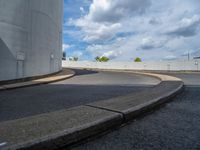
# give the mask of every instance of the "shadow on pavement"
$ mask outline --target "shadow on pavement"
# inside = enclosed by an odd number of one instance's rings
[[[98,71],[94,71],[83,69],[84,70],[78,69],[70,69],[74,71],[76,76],[85,75],[90,74],[94,74],[98,73]]]
[[[85,104],[96,101],[99,101],[111,98],[125,95],[131,93],[135,93],[152,87],[136,86],[110,85],[75,85],[71,84],[67,85],[57,84],[48,84],[39,86],[24,88],[12,90],[0,92],[0,122],[3,121],[21,118],[48,112],[55,111],[72,107]]]

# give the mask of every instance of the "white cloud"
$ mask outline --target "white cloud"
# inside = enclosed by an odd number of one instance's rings
[[[152,17],[151,19],[150,17],[149,24],[153,25],[157,25],[161,24],[161,20],[158,19],[154,17]]]
[[[101,56],[109,56],[116,60],[129,60],[132,58],[139,56],[144,60],[159,59],[173,59],[182,55],[183,52],[189,49],[195,49],[199,48],[199,43],[200,35],[199,31],[200,21],[200,8],[199,1],[195,0],[170,0],[166,1],[158,0],[152,1],[154,0],[93,0],[90,5],[88,12],[85,10],[85,15],[77,19],[72,19],[67,22],[69,24],[79,28],[80,30],[76,32],[76,36],[87,43],[86,51],[90,53],[92,57]],[[130,33],[132,34],[125,34]]]
[[[145,37],[147,38],[143,38],[141,44],[141,48],[144,49],[148,50],[149,49],[153,49],[162,47],[164,44],[164,42],[163,41],[159,41],[158,38],[155,42],[152,37]]]
[[[81,28],[82,32],[84,33],[83,40],[87,42],[94,42],[100,40],[108,40],[112,38],[120,27],[121,27],[121,25],[120,23],[110,24],[104,24],[93,22],[89,20],[86,18],[81,18],[77,20],[70,20],[69,23],[70,24],[74,25],[80,28]]]
[[[118,51],[108,51],[104,53],[103,54],[102,56],[108,57],[110,59],[114,59],[118,57],[121,53],[121,51],[117,52]]]
[[[83,7],[80,7],[80,11],[83,13],[85,13],[85,11]]]
[[[115,23],[126,17],[132,16],[136,14],[141,14],[145,12],[147,8],[151,5],[151,0],[111,0],[93,0],[93,2],[90,7],[89,13],[87,17],[92,20],[96,22],[115,22]]]
[[[173,55],[169,55],[165,57],[164,56],[164,60],[173,60],[177,59],[177,57]]]
[[[83,52],[79,51],[75,51],[72,53],[73,57],[77,57],[80,58],[83,54]]]
[[[200,57],[200,48],[198,48],[198,49],[193,51],[192,54],[192,56],[196,57]]]
[[[70,45],[68,44],[63,44],[62,47],[62,51],[65,51],[70,48]]]
[[[103,24],[96,24],[96,28],[93,27],[95,26],[90,26],[88,25],[84,31],[85,31],[87,35],[85,36],[83,40],[89,42],[93,42],[97,41],[108,40],[114,37],[114,36],[116,32],[121,26],[120,24],[105,25]]]
[[[194,15],[193,17],[189,18],[184,18],[175,26],[171,29],[170,28],[167,34],[175,36],[181,36],[186,37],[193,36],[197,34],[200,26],[200,16]]]

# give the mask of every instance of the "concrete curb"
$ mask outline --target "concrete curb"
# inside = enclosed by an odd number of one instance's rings
[[[56,149],[65,145],[73,143],[78,141],[84,138],[89,137],[109,129],[115,126],[119,126],[122,122],[122,115],[118,113],[109,112],[104,110],[96,109],[91,107],[85,106],[80,106],[72,108],[44,114],[27,118],[20,119],[12,121],[4,122],[0,124],[0,132],[1,134],[0,139],[2,143],[7,143],[3,146],[0,149],[7,149],[11,150],[18,149]]]
[[[136,117],[143,114],[144,113],[150,111],[158,106],[159,106],[169,101],[170,101],[170,99],[174,97],[182,90],[183,84],[180,84],[179,87],[178,87],[172,91],[168,93],[167,93],[164,95],[151,100],[152,101],[147,102],[131,108],[126,110],[127,111],[123,112],[124,116],[125,116],[124,120],[126,120],[126,122],[131,120]]]
[[[156,78],[160,80],[161,82],[151,90],[146,91],[138,93],[139,94],[130,94],[130,95],[103,101],[95,102],[89,104],[86,106],[89,106],[97,108],[120,113],[123,115],[125,122],[129,121],[141,114],[150,110],[168,101],[175,96],[183,89],[184,85],[183,81],[179,78],[167,75],[157,74],[153,73],[149,73],[130,71],[122,71],[125,72],[134,73],[136,74],[148,76]],[[135,101],[141,101],[144,94],[148,95],[145,98],[149,101],[143,101],[143,102],[136,105],[132,102]],[[159,91],[159,90],[163,88],[164,89],[160,94]],[[116,72],[120,72],[117,70],[112,70],[112,71]],[[154,93],[159,93],[158,96]],[[170,86],[167,89],[166,86]],[[105,70],[103,71],[107,71],[109,70]],[[127,105],[124,104],[128,103],[127,104]]]
[[[63,69],[62,71],[58,73],[51,76],[45,77],[38,79],[31,80],[29,81],[14,83],[10,84],[0,85],[0,91],[2,90],[6,90],[20,88],[26,87],[39,85],[44,84],[53,83],[51,82],[56,82],[70,78],[74,76],[75,74],[75,72],[71,70],[67,69]]]
[[[177,95],[183,88],[183,82],[178,78],[173,77],[165,75],[154,74],[150,73],[145,73],[135,72],[138,74],[151,76],[160,79],[161,83],[156,86],[151,91],[147,91],[141,92],[136,95],[131,94],[126,96],[114,98],[109,100],[102,101],[59,111],[26,118],[11,121],[0,123],[0,133],[4,136],[0,136],[0,148],[5,149],[57,149],[68,146],[79,141],[90,137],[105,131],[121,125],[131,120],[139,115],[152,109],[168,101],[173,97]],[[5,144],[1,147],[1,143]],[[140,97],[144,95],[143,99]],[[144,93],[146,92],[146,96]]]

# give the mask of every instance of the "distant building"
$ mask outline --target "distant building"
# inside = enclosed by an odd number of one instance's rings
[[[0,0],[0,81],[4,80],[8,80],[21,78],[42,75],[53,73],[61,70],[62,48],[62,29],[63,7],[63,0]]]

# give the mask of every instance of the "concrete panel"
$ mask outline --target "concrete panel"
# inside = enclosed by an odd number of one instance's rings
[[[0,0],[0,65],[0,81],[7,80],[15,79],[33,76],[49,74],[61,70],[62,46],[62,29],[63,7],[63,0],[14,0]]]

